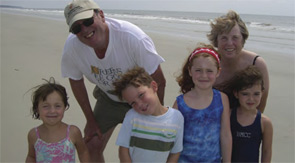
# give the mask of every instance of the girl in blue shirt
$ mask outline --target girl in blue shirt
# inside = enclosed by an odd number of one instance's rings
[[[178,162],[221,162],[221,160],[230,163],[232,147],[232,138],[230,130],[230,117],[228,97],[223,93],[212,88],[214,83],[220,72],[220,60],[217,51],[210,45],[200,44],[200,46],[191,53],[187,59],[182,69],[182,74],[176,79],[179,85],[183,94],[179,95],[176,100],[173,107],[178,108],[184,117],[184,132],[183,149]]]

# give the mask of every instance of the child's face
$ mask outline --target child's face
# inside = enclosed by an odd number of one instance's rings
[[[157,84],[153,81],[150,86],[151,87],[145,86],[135,87],[131,85],[127,87],[122,91],[122,95],[123,99],[125,99],[138,113],[146,115],[155,115],[158,113],[157,112],[156,108],[158,99],[157,92]]]
[[[48,95],[45,101],[39,100],[38,109],[38,110],[40,117],[44,124],[50,125],[54,125],[60,123],[64,115],[65,107],[61,96],[55,91]]]
[[[214,58],[210,57],[206,57],[200,56],[194,59],[193,60],[192,66],[189,70],[190,75],[195,85],[195,87],[197,87],[201,89],[206,89],[210,88],[211,89],[215,81],[219,74],[219,71],[216,66],[216,62]]]
[[[255,111],[257,107],[260,103],[262,95],[262,91],[261,84],[256,84],[251,87],[240,91],[238,93],[234,93],[236,97],[239,101],[241,107],[246,109],[248,110],[255,109]]]

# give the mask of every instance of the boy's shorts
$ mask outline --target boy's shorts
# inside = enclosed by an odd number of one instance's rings
[[[125,115],[131,108],[131,107],[128,103],[118,102],[114,101],[108,97],[106,93],[104,93],[101,89],[96,86],[93,91],[93,95],[97,100],[96,104],[94,108],[94,115],[102,133],[104,134],[105,133],[110,129],[123,122]]]

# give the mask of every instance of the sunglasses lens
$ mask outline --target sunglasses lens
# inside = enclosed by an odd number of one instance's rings
[[[92,17],[88,19],[85,19],[82,23],[83,25],[87,27],[93,24],[94,22],[94,18]],[[78,25],[73,26],[71,30],[72,33],[74,34],[78,34],[81,30],[81,24],[76,24]]]
[[[80,24],[75,26],[71,29],[71,31],[74,35],[75,34],[79,33],[81,30],[81,25]]]
[[[83,21],[83,25],[87,27],[93,24],[94,22],[94,21],[93,17],[90,18]]]

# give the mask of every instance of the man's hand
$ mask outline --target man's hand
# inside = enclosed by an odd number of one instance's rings
[[[94,136],[98,136],[99,139],[102,139],[102,133],[101,133],[99,128],[97,124],[95,123],[97,122],[87,122],[84,130],[84,139],[85,143],[88,143]]]

